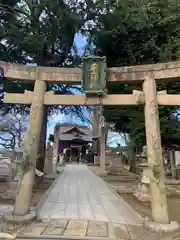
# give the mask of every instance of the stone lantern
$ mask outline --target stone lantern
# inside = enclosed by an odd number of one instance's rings
[[[136,197],[141,201],[149,201],[151,200],[150,189],[150,174],[149,176],[150,172],[148,166],[148,162],[146,162],[139,164],[140,168],[141,166],[143,170],[142,172],[142,176],[141,181],[138,185],[135,194],[134,192],[135,197]]]

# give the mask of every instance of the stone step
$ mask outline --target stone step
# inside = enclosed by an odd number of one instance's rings
[[[63,237],[63,236],[46,235],[42,236],[28,236],[22,235],[24,236],[19,236],[15,239],[18,240],[26,240],[30,239],[33,240],[37,240],[41,239],[43,240],[47,239],[49,240],[53,239],[64,240],[110,240],[110,238],[108,237],[91,237],[87,236],[83,237],[79,236],[80,237],[66,236]]]

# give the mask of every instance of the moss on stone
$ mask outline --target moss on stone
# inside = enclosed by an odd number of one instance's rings
[[[160,164],[155,164],[157,165],[153,165],[153,170],[152,168],[154,178],[155,178],[158,183],[160,180],[161,173],[161,169]]]

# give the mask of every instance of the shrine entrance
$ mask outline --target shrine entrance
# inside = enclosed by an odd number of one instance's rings
[[[70,148],[70,162],[75,162],[79,163],[81,160],[81,145],[71,145]]]
[[[72,105],[76,106],[85,105],[97,107],[98,106],[102,107],[108,105],[144,105],[145,122],[146,132],[149,172],[151,192],[152,214],[153,221],[163,224],[169,224],[166,190],[164,180],[164,174],[162,152],[158,110],[158,105],[171,106],[180,106],[180,95],[171,95],[164,91],[157,92],[156,87],[156,80],[162,81],[167,80],[175,81],[180,78],[180,62],[174,62],[148,65],[125,67],[106,68],[105,58],[90,58],[84,60],[83,69],[77,68],[30,67],[2,62],[0,62],[0,67],[3,71],[4,81],[10,81],[17,80],[22,82],[26,81],[34,82],[34,91],[26,91],[23,93],[4,93],[4,103],[31,105],[30,117],[26,140],[24,146],[24,159],[25,165],[20,187],[16,197],[15,210],[14,215],[24,215],[28,213],[30,204],[34,174],[34,170],[39,150],[44,151],[40,146],[46,142],[43,136],[43,123],[45,118],[44,107],[47,105]],[[47,84],[80,84],[83,78],[84,95],[58,95],[51,91],[47,92]],[[106,81],[109,84],[126,82],[131,83],[135,83],[139,82],[142,86],[142,91],[135,90],[130,94],[121,94],[111,95],[106,92]],[[93,129],[93,140],[100,139],[100,165],[102,170],[105,171],[105,124],[102,119],[101,126],[94,124]],[[57,161],[58,139],[55,132],[53,161],[55,165]],[[29,186],[25,188],[24,181]],[[22,204],[22,199],[24,199],[24,204]]]

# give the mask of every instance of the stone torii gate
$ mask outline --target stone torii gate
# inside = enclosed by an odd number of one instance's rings
[[[106,73],[106,78],[109,83],[125,83],[123,82],[135,83],[139,82],[142,83],[143,92],[134,90],[131,94],[126,94],[106,95],[102,100],[102,105],[134,105],[143,104],[144,106],[147,146],[148,148],[148,161],[150,172],[150,184],[152,199],[152,217],[154,222],[165,224],[169,224],[169,219],[167,205],[167,200],[165,187],[161,141],[158,110],[158,105],[171,106],[180,106],[180,95],[171,95],[166,93],[166,91],[156,92],[156,80],[168,80],[175,81],[180,78],[180,62],[169,62],[169,63],[113,68],[107,68]],[[99,98],[88,98],[84,95],[56,95],[52,92],[47,92],[46,87],[47,83],[72,84],[80,84],[82,77],[82,70],[79,68],[65,68],[43,67],[30,67],[2,62],[0,62],[0,67],[4,69],[4,73],[5,81],[13,81],[13,80],[34,82],[34,92],[26,91],[23,93],[4,93],[4,103],[23,104],[27,104],[31,105],[29,124],[27,132],[27,137],[25,143],[25,150],[34,140],[35,144],[34,149],[30,149],[30,155],[37,154],[39,148],[41,131],[43,123],[44,111],[44,106],[49,105],[72,105],[76,106],[81,105],[99,105]],[[17,207],[14,214],[19,215],[27,214],[30,203],[30,201],[25,197],[29,191],[32,191],[32,186],[24,187],[24,193],[16,197],[16,202],[23,196],[26,205]],[[29,183],[34,174],[27,178],[27,183]],[[36,159],[32,159],[33,163],[35,165]]]

